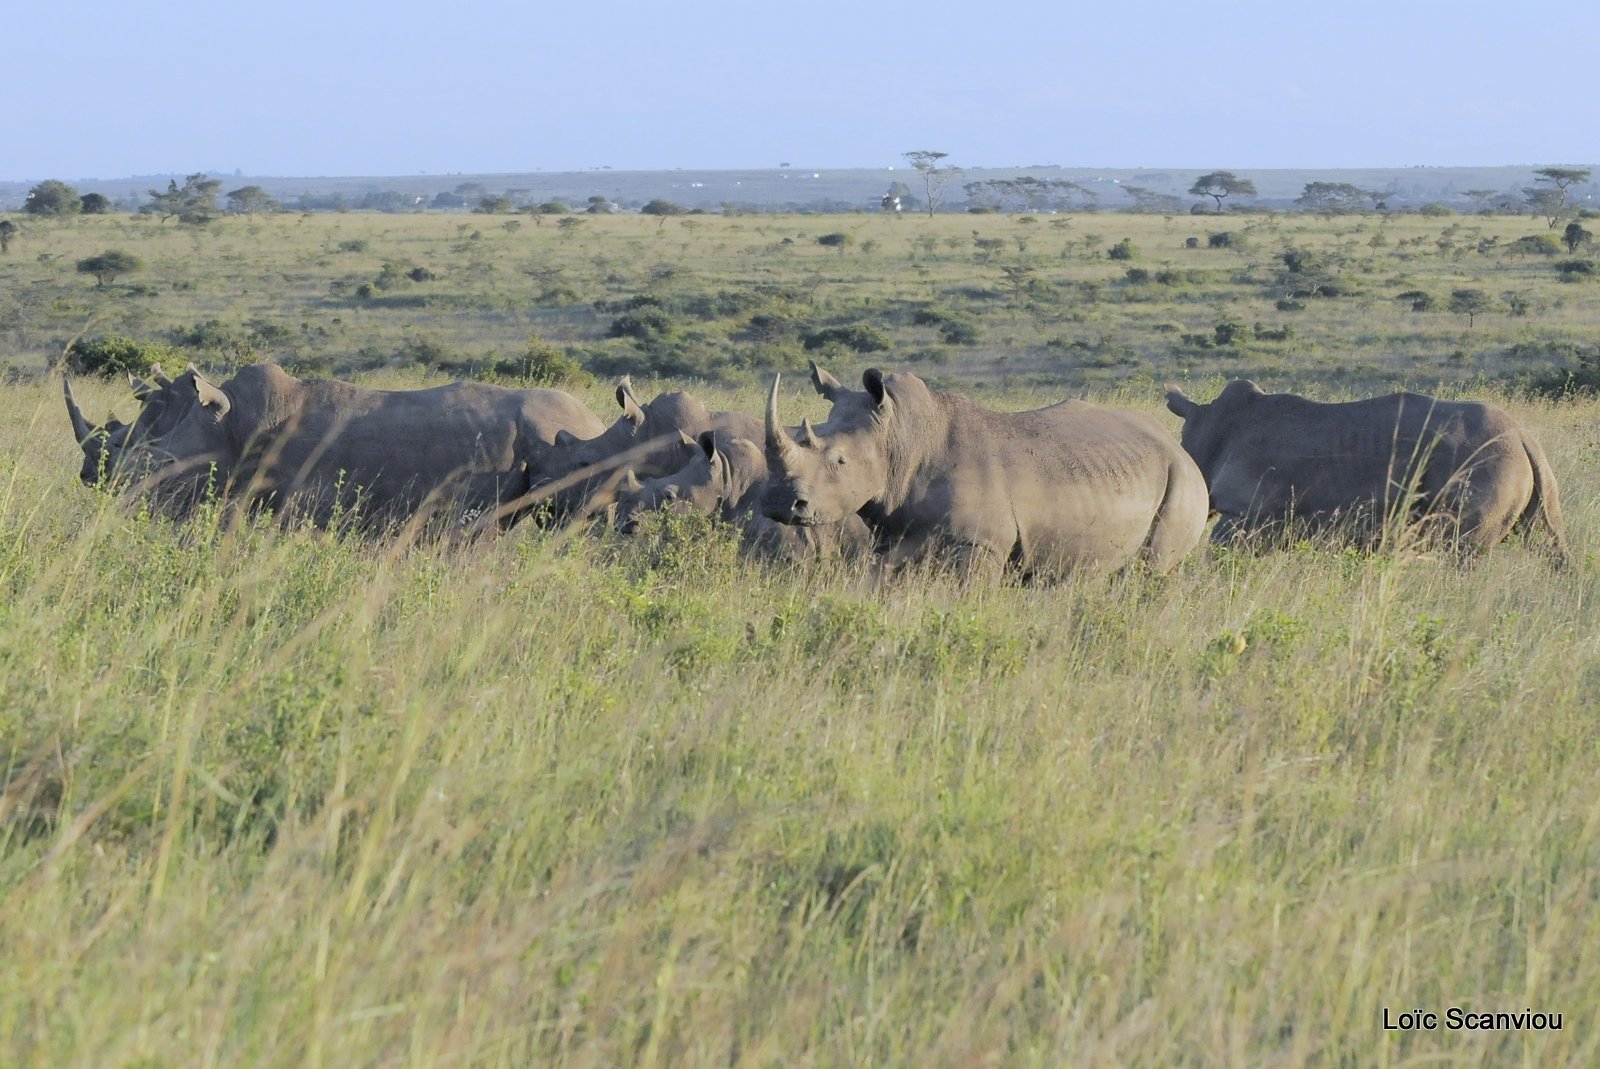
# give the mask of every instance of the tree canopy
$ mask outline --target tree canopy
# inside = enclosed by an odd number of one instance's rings
[[[39,216],[58,216],[76,214],[81,210],[82,202],[76,190],[71,186],[54,179],[41,182],[30,189],[25,198],[23,209],[27,213]]]
[[[217,195],[221,185],[220,180],[210,179],[203,172],[187,176],[183,186],[179,187],[175,180],[170,180],[167,191],[149,190],[150,202],[140,209],[141,213],[158,215],[162,222],[175,216],[183,223],[198,225],[206,224],[217,212]]]
[[[1221,213],[1223,199],[1229,196],[1254,196],[1257,192],[1252,180],[1239,178],[1231,171],[1218,171],[1199,176],[1187,192],[1194,195],[1212,197],[1216,203],[1216,212]]]
[[[961,173],[959,168],[951,166],[939,167],[939,161],[947,157],[948,153],[941,151],[924,149],[905,152],[903,156],[920,175],[924,183],[926,197],[925,206],[930,217],[934,214],[948,182]]]
[[[1360,210],[1366,206],[1367,202],[1379,199],[1379,195],[1351,184],[1322,181],[1313,181],[1305,185],[1303,194],[1294,202],[1308,210],[1336,214]]]
[[[228,212],[252,216],[258,212],[271,212],[279,209],[279,202],[258,185],[249,185],[229,192],[225,195],[228,202]]]
[[[132,273],[142,269],[144,265],[140,258],[130,253],[119,250],[110,250],[101,254],[78,261],[76,265],[77,272],[95,275],[98,287],[102,288],[122,275]]]

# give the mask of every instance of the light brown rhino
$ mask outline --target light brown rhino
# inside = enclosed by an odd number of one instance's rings
[[[620,379],[615,394],[623,415],[601,433],[591,436],[562,432],[539,469],[559,515],[582,518],[607,506],[623,469],[631,469],[638,478],[658,477],[676,471],[692,456],[694,437],[709,429],[731,436],[756,437],[761,429],[757,418],[739,413],[710,411],[696,398],[683,391],[663,392],[648,404],[637,401],[629,377]]]
[[[1206,485],[1194,463],[1153,416],[1070,400],[1037,410],[1009,413],[986,410],[960,394],[931,390],[918,376],[867,370],[861,391],[832,388],[834,406],[822,427],[803,423],[797,440],[782,427],[777,414],[777,377],[767,403],[765,448],[770,474],[762,511],[780,522],[803,525],[833,523],[858,512],[882,543],[897,540],[896,558],[937,555],[967,570],[1010,565],[1029,575],[1050,576],[1080,570],[1107,572],[1139,559],[1158,571],[1168,571],[1197,544],[1206,521]]]
[[[660,509],[704,515],[716,514],[741,530],[741,545],[748,555],[769,559],[796,561],[839,553],[854,559],[871,553],[873,538],[862,518],[853,513],[837,524],[803,527],[779,523],[761,514],[760,506],[769,473],[763,447],[746,438],[722,439],[716,432],[706,431],[693,441],[696,447],[690,462],[674,473],[641,481],[630,471],[624,474],[617,503],[616,528],[631,534],[645,513]]]
[[[602,423],[579,401],[558,390],[517,390],[477,383],[458,383],[417,391],[373,390],[332,379],[296,379],[272,364],[248,366],[218,388],[192,368],[151,393],[115,455],[114,474],[132,477],[163,506],[181,515],[212,489],[245,507],[286,508],[324,526],[338,516],[357,516],[374,526],[408,518],[421,511],[477,515],[526,498],[533,478],[559,432],[599,434]],[[521,512],[514,510],[500,519],[508,524]]]
[[[1555,476],[1539,443],[1504,410],[1490,403],[1445,401],[1411,392],[1342,403],[1320,403],[1290,394],[1267,394],[1250,380],[1234,380],[1211,403],[1201,404],[1174,387],[1167,391],[1168,408],[1183,419],[1182,443],[1206,477],[1212,509],[1219,515],[1211,540],[1225,545],[1248,535],[1333,534],[1371,548],[1402,531],[1445,542],[1462,553],[1478,553],[1506,538],[1513,530],[1540,527],[1547,533],[1556,559],[1569,560]]]

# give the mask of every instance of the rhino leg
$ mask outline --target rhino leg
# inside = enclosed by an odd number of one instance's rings
[[[1153,519],[1142,555],[1149,567],[1159,574],[1164,574],[1176,566],[1198,543],[1204,530],[1209,507],[1209,494],[1203,479],[1191,464],[1185,469],[1174,465],[1169,467],[1167,491]]]

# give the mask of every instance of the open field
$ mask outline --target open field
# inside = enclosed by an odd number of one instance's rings
[[[374,367],[472,372],[518,356],[532,335],[565,348],[592,371],[753,384],[771,368],[799,368],[816,352],[848,374],[876,361],[968,386],[1080,389],[1133,380],[1248,375],[1280,389],[1314,381],[1360,391],[1401,383],[1428,388],[1486,379],[1516,381],[1600,357],[1600,280],[1588,255],[1569,255],[1542,219],[1503,216],[1043,215],[718,217],[283,214],[219,220],[202,229],[128,215],[28,222],[0,266],[0,361],[42,368],[73,335],[114,333],[176,347],[176,358],[219,368],[262,357],[311,372],[348,374]],[[126,250],[147,266],[100,286],[73,265],[108,250]],[[1458,289],[1483,293],[1486,310],[1470,317],[1448,310]]]
[[[1560,282],[1551,257],[1503,251],[1542,220],[1190,217],[973,217],[585,218],[576,226],[481,217],[272,217],[192,231],[122,217],[29,227],[0,265],[0,353],[18,369],[0,389],[0,947],[0,1063],[21,1065],[504,1066],[1590,1066],[1600,1060],[1600,732],[1599,400],[1537,401],[1486,386],[1577,362],[1600,342],[1596,282]],[[85,325],[164,344],[219,371],[244,356],[420,386],[447,364],[482,373],[543,338],[599,376],[570,387],[609,419],[608,374],[630,364],[756,412],[765,376],[820,353],[842,377],[873,363],[972,388],[992,404],[1019,407],[1074,393],[1158,412],[1167,377],[1208,398],[1233,373],[1330,398],[1400,382],[1501,399],[1542,438],[1559,477],[1577,566],[1561,574],[1518,543],[1467,567],[1416,554],[1370,557],[1307,546],[1259,557],[1201,549],[1173,574],[967,590],[938,573],[882,581],[849,566],[773,571],[739,561],[733,536],[709,524],[657,528],[634,540],[520,528],[482,546],[397,546],[300,530],[170,525],[82,487],[57,381],[36,374]],[[1451,1031],[1449,1007],[1563,1015],[1560,1031]],[[1503,303],[1473,323],[1395,297],[1487,290]],[[148,266],[99,290],[72,262],[123,247]],[[870,325],[891,348],[803,347],[802,332]],[[1286,246],[1347,296],[1293,298]],[[133,411],[124,387],[86,380],[77,387],[89,413]],[[1385,1031],[1383,1020],[1419,1008],[1441,1014],[1437,1031]],[[390,262],[437,276],[357,294]],[[651,311],[665,327],[608,339],[616,318]],[[783,400],[789,419],[824,411],[797,380]],[[1219,321],[1251,325],[1252,338],[1216,345]],[[1129,262],[1104,255],[1125,236],[1141,251]],[[940,334],[952,320],[978,332],[965,343]],[[1508,312],[1504,292],[1528,294],[1527,315]],[[1130,283],[1129,266],[1175,276]]]

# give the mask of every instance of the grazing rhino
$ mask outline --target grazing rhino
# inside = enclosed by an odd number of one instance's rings
[[[1198,543],[1207,518],[1205,483],[1194,463],[1153,416],[1070,400],[1032,411],[1005,413],[984,409],[960,394],[931,390],[918,376],[866,371],[863,391],[834,389],[831,414],[820,428],[803,422],[798,441],[782,428],[777,411],[777,377],[767,403],[765,446],[770,475],[763,503],[764,514],[781,522],[803,525],[831,524],[857,512],[883,541],[898,539],[897,558],[934,554],[968,570],[1011,565],[1030,575],[1051,576],[1077,570],[1110,571],[1137,559],[1167,572]]]
[[[761,514],[760,507],[769,472],[763,447],[746,438],[721,439],[716,432],[707,431],[692,440],[696,447],[691,461],[675,473],[641,481],[630,471],[624,474],[617,505],[616,526],[625,533],[632,533],[644,512],[663,509],[703,515],[716,514],[740,529],[742,546],[749,555],[769,559],[795,561],[838,553],[857,559],[872,552],[873,536],[860,516],[852,514],[837,524],[809,527],[781,524]]]
[[[219,388],[192,368],[148,396],[117,457],[116,474],[135,478],[165,506],[180,514],[194,505],[210,486],[247,507],[287,508],[325,526],[339,516],[357,515],[369,526],[404,519],[419,513],[459,509],[469,517],[525,500],[532,480],[560,432],[598,433],[603,425],[581,402],[558,390],[517,390],[477,383],[458,383],[417,391],[373,390],[332,379],[295,379],[273,364],[248,365]],[[519,509],[499,516],[503,523],[513,522]]]
[[[1441,539],[1461,552],[1474,555],[1503,540],[1514,530],[1542,525],[1560,562],[1569,560],[1556,480],[1540,444],[1503,409],[1486,403],[1447,401],[1407,392],[1345,403],[1320,403],[1290,394],[1267,394],[1250,380],[1234,380],[1211,403],[1198,403],[1176,388],[1167,389],[1167,407],[1183,419],[1182,443],[1206,477],[1212,509],[1220,515],[1211,540],[1224,545],[1246,536],[1300,531],[1337,534],[1371,548],[1406,525],[1427,539]]]
[[[626,467],[642,478],[663,476],[676,470],[692,457],[694,437],[708,429],[732,436],[755,437],[761,428],[757,418],[738,413],[709,411],[700,400],[685,392],[664,392],[647,404],[639,402],[633,394],[630,377],[620,379],[615,392],[622,415],[600,434],[584,437],[576,433],[560,432],[540,471],[547,485],[556,488],[552,494],[558,516],[581,517],[604,508],[617,485],[615,478]]]

